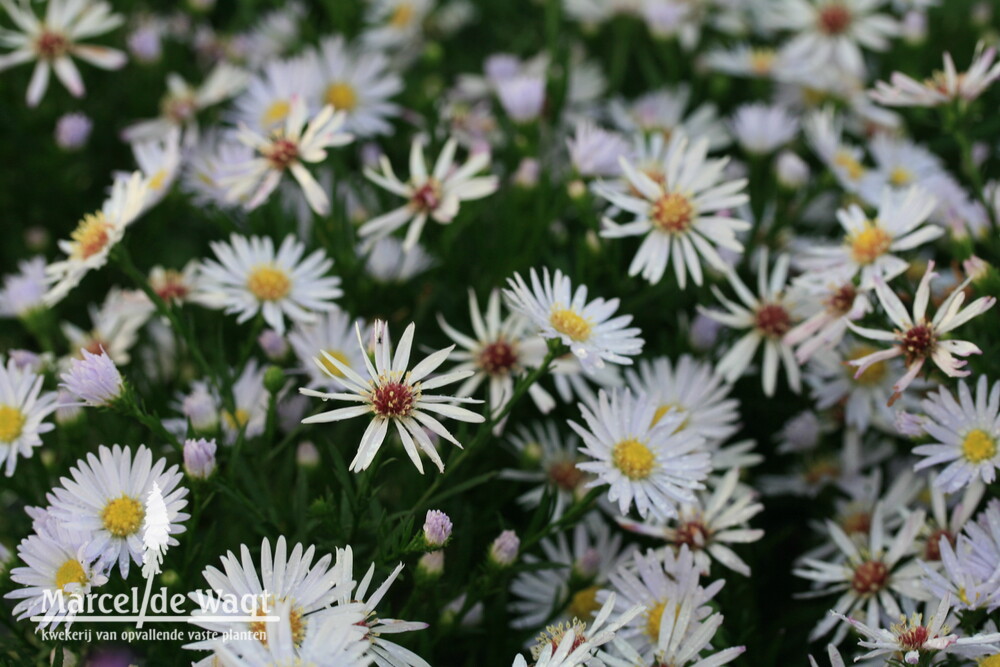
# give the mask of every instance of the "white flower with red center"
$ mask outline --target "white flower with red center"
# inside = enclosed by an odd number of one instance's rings
[[[545,355],[546,347],[541,338],[526,335],[531,323],[518,314],[510,314],[501,320],[501,298],[499,289],[491,291],[484,319],[474,292],[469,290],[469,306],[474,336],[470,337],[454,329],[439,315],[438,320],[442,329],[461,349],[451,357],[460,363],[452,371],[470,371],[474,372],[455,392],[458,397],[471,396],[484,381],[488,383],[490,414],[497,414],[513,395],[515,377],[530,367],[539,367]],[[554,406],[554,400],[539,385],[533,384],[528,391],[541,411],[546,412]],[[497,424],[497,431],[503,426]]]
[[[397,177],[388,158],[383,155],[379,164],[381,171],[367,168],[364,176],[379,186],[405,199],[406,203],[402,206],[365,222],[358,230],[360,237],[375,240],[388,236],[403,226],[408,225],[403,246],[404,251],[408,251],[415,246],[428,219],[444,224],[450,224],[459,211],[460,202],[481,199],[495,192],[498,186],[498,179],[494,175],[475,177],[490,165],[490,155],[485,152],[473,153],[463,165],[455,168],[455,153],[458,144],[454,138],[449,139],[436,160],[432,171],[428,172],[421,140],[414,137],[409,158],[409,180],[404,182]]]
[[[824,617],[810,634],[810,640],[814,641],[830,632],[837,624],[838,618],[835,614],[849,615],[861,611],[868,625],[878,627],[883,612],[891,617],[899,617],[901,613],[897,595],[923,601],[929,597],[919,580],[922,571],[918,561],[906,557],[912,553],[915,538],[924,525],[924,512],[920,510],[910,513],[891,542],[884,526],[884,506],[879,502],[871,518],[870,532],[861,546],[853,540],[833,521],[826,521],[830,534],[840,552],[837,562],[828,562],[810,558],[803,559],[801,566],[794,569],[793,574],[817,582],[816,590],[803,594],[802,597],[815,597],[837,593],[839,597],[831,610],[835,613]],[[838,645],[846,635],[849,626],[840,624],[831,642]]]
[[[876,102],[888,106],[911,107],[933,107],[946,104],[959,100],[967,102],[977,99],[1000,75],[1000,62],[994,63],[996,56],[996,49],[992,47],[984,49],[985,43],[979,42],[969,68],[966,72],[958,72],[950,53],[944,52],[944,69],[933,73],[931,77],[920,82],[898,71],[892,73],[889,84],[879,80],[869,94]]]
[[[196,260],[191,260],[181,270],[171,269],[160,266],[154,266],[149,273],[149,285],[159,297],[168,303],[180,304],[188,301],[195,291],[199,264]]]
[[[82,218],[68,240],[60,240],[58,246],[66,255],[66,259],[50,264],[46,270],[51,286],[45,296],[46,305],[51,306],[59,302],[75,287],[89,271],[102,267],[106,264],[111,250],[122,238],[126,229],[144,210],[149,192],[148,185],[140,172],[135,172],[126,179],[115,179],[110,195],[99,210]]]
[[[668,412],[659,422],[653,422],[657,407],[647,400],[635,399],[629,391],[615,391],[610,396],[602,390],[593,409],[583,404],[579,405],[586,427],[570,421],[570,426],[585,440],[581,452],[592,460],[577,464],[579,469],[598,476],[586,486],[608,485],[608,499],[617,503],[621,514],[627,514],[634,504],[640,516],[644,518],[649,515],[662,519],[677,516],[677,504],[698,502],[693,491],[704,488],[703,482],[710,470],[710,457],[703,438],[694,431],[679,430],[683,417]]]
[[[37,60],[27,92],[27,103],[29,107],[37,106],[46,90],[52,69],[73,97],[83,97],[85,90],[81,76],[71,57],[75,57],[106,70],[120,69],[127,61],[126,55],[118,50],[99,46],[80,44],[77,40],[93,37],[113,30],[125,21],[121,15],[111,13],[111,3],[91,0],[49,0],[44,18],[37,18],[28,0],[0,0],[0,4],[17,27],[18,31],[0,29],[0,43],[15,50],[0,57],[0,71],[31,60]]]
[[[906,270],[910,263],[893,253],[912,250],[941,236],[945,232],[942,227],[926,223],[937,203],[936,198],[924,189],[913,185],[901,195],[888,188],[883,189],[877,215],[870,217],[858,204],[837,211],[837,217],[845,233],[842,243],[834,245],[809,245],[797,263],[805,270],[815,272],[835,271],[838,278],[849,280],[860,273],[860,288],[866,290],[872,288],[877,276],[889,281]]]
[[[884,4],[882,0],[782,0],[766,8],[769,25],[774,28],[782,28],[795,32],[795,36],[781,48],[780,55],[783,61],[807,70],[819,70],[831,66],[855,76],[864,76],[865,70],[862,47],[874,51],[886,51],[890,46],[890,38],[899,33],[899,23],[888,14],[875,13]]]
[[[876,280],[875,291],[884,310],[896,328],[891,332],[862,327],[849,323],[849,327],[860,336],[874,340],[894,343],[891,347],[848,362],[858,368],[855,377],[860,377],[872,364],[902,355],[908,370],[893,386],[894,393],[890,403],[897,399],[918,374],[928,358],[949,377],[963,377],[970,374],[961,368],[967,363],[954,357],[966,357],[972,354],[981,354],[981,350],[971,342],[952,339],[942,340],[943,336],[975,317],[989,310],[997,302],[995,297],[981,297],[964,308],[965,295],[964,290],[972,279],[967,279],[953,290],[951,294],[943,301],[932,319],[927,319],[927,308],[930,297],[930,282],[937,274],[933,272],[934,262],[928,262],[927,270],[921,280],[914,299],[912,318],[906,310],[899,298],[881,278]]]
[[[530,289],[519,273],[508,280],[509,290],[505,290],[505,295],[511,308],[526,317],[539,328],[543,338],[561,340],[580,361],[584,369],[588,371],[603,367],[605,361],[625,365],[633,363],[629,357],[640,354],[644,341],[638,337],[639,328],[625,328],[633,320],[630,315],[612,317],[620,304],[617,298],[606,300],[602,298],[587,301],[588,289],[582,285],[573,290],[570,278],[557,269],[552,276],[545,266],[541,280],[534,268],[530,271],[531,285]]]
[[[461,444],[434,415],[477,424],[485,421],[484,417],[454,404],[480,402],[473,399],[423,393],[470,377],[474,371],[456,371],[427,379],[449,356],[455,345],[433,353],[408,371],[415,325],[411,323],[405,331],[393,356],[388,326],[384,321],[375,320],[374,328],[375,339],[374,364],[369,360],[359,327],[355,330],[369,377],[365,378],[332,355],[322,354],[343,376],[340,380],[348,392],[327,393],[306,388],[299,389],[302,394],[328,400],[349,401],[360,405],[332,410],[302,419],[305,424],[332,422],[371,414],[372,420],[361,439],[357,453],[350,465],[351,471],[360,471],[369,467],[387,435],[390,423],[394,424],[408,455],[418,470],[424,472],[419,450],[428,456],[441,472],[444,465],[425,428],[461,448]]]
[[[732,269],[727,271],[727,277],[741,303],[729,301],[716,286],[712,286],[712,291],[728,312],[698,307],[702,314],[731,328],[747,330],[746,334],[729,349],[720,360],[716,369],[729,383],[735,382],[748,367],[760,346],[764,346],[764,363],[762,373],[762,383],[765,394],[770,397],[775,392],[779,363],[784,366],[790,388],[798,393],[801,383],[799,366],[793,355],[792,348],[784,338],[794,324],[794,305],[787,295],[785,285],[790,259],[786,254],[779,257],[768,278],[768,252],[761,253],[758,272],[758,296],[754,296]]]
[[[228,242],[211,242],[211,247],[218,261],[208,260],[201,265],[197,292],[193,299],[205,306],[239,314],[238,323],[246,322],[260,313],[267,324],[280,334],[285,332],[285,316],[295,322],[311,323],[316,321],[318,312],[331,310],[336,307],[332,300],[343,295],[338,277],[325,275],[333,263],[320,248],[304,259],[305,245],[289,234],[276,252],[271,238],[253,236],[249,238],[233,234]]]
[[[678,284],[684,288],[688,273],[698,286],[703,282],[702,261],[721,271],[726,267],[716,248],[723,248],[739,254],[743,249],[735,233],[751,229],[749,222],[718,214],[748,202],[745,179],[722,182],[723,171],[728,159],[708,160],[708,139],[701,138],[692,144],[682,135],[676,135],[667,148],[661,167],[661,178],[651,177],[645,170],[638,170],[624,157],[619,162],[631,188],[623,193],[615,187],[598,184],[595,188],[597,193],[618,208],[634,216],[633,221],[620,225],[605,217],[601,234],[605,238],[645,236],[629,268],[629,275],[640,275],[655,285],[661,278],[672,260]]]
[[[343,111],[336,112],[328,104],[307,123],[307,108],[302,98],[296,95],[292,97],[288,114],[283,127],[272,130],[267,136],[242,125],[237,136],[242,143],[254,149],[256,154],[250,161],[233,167],[234,173],[227,178],[229,200],[244,202],[245,210],[252,210],[262,205],[281,182],[286,172],[290,172],[300,186],[311,209],[319,215],[327,215],[330,209],[329,197],[303,163],[320,163],[327,158],[326,148],[343,146],[353,141],[354,136],[341,130],[346,117]]]
[[[515,434],[509,437],[510,444],[514,447],[523,463],[521,469],[506,469],[500,472],[500,478],[535,484],[533,488],[518,497],[518,502],[529,508],[537,507],[547,492],[555,495],[555,502],[552,512],[553,518],[559,518],[572,503],[585,495],[585,483],[591,478],[576,466],[582,460],[578,451],[579,439],[573,434],[561,434],[553,421],[532,424],[531,426],[519,425]],[[534,626],[545,620],[539,619]]]
[[[786,334],[784,339],[786,343],[797,347],[796,358],[800,363],[806,363],[817,351],[833,348],[841,342],[847,330],[847,321],[857,321],[871,310],[868,294],[870,290],[859,288],[853,281],[853,272],[849,267],[820,273],[807,273],[794,280],[791,289],[796,295],[796,301],[816,310]]]

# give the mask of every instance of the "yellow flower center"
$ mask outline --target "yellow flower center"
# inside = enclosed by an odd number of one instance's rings
[[[330,374],[336,377],[343,377],[344,375],[338,368],[323,355],[320,355],[320,360],[325,370]],[[346,366],[350,366],[347,355],[338,350],[325,350],[326,355],[335,358],[337,361]]]
[[[629,438],[616,444],[612,451],[612,458],[614,465],[631,480],[639,480],[647,478],[653,470],[655,457],[652,451],[644,444],[633,438]]]
[[[148,181],[148,187],[152,190],[159,190],[163,187],[167,177],[167,170],[161,169],[156,172]]]
[[[776,55],[774,49],[753,49],[750,54],[749,62],[752,72],[759,75],[766,75],[772,70]]]
[[[567,608],[566,612],[569,617],[584,620],[589,620],[601,606],[597,601],[597,594],[601,587],[595,585],[586,588],[579,591],[573,595]]]
[[[266,128],[270,128],[271,126],[284,120],[287,116],[290,110],[290,103],[285,100],[278,100],[269,105],[261,117],[261,125]]]
[[[101,210],[93,214],[88,214],[79,222],[77,227],[71,234],[71,238],[75,244],[73,255],[80,259],[87,259],[101,251],[107,244],[109,240],[109,233],[112,227]]]
[[[1000,667],[1000,653],[994,654],[983,659],[979,663],[979,667]]]
[[[12,443],[21,435],[25,421],[23,413],[16,407],[5,405],[0,405],[0,442],[9,444]]]
[[[293,642],[295,647],[300,647],[304,640],[306,632],[306,621],[303,616],[301,608],[297,607],[292,607],[289,614],[289,622],[291,629]],[[251,632],[255,633],[256,638],[264,645],[268,646],[268,634],[267,630],[269,623],[265,621],[254,621],[249,624]],[[265,613],[262,605],[255,610],[254,616],[263,616],[270,615],[273,611],[273,603],[268,606],[268,613]]]
[[[389,21],[390,25],[397,28],[402,28],[408,25],[413,20],[414,12],[414,8],[412,4],[408,2],[403,2],[396,7]]]
[[[846,171],[848,176],[851,181],[857,181],[864,175],[865,169],[848,151],[840,151],[834,156],[833,163],[842,168]]]
[[[144,509],[140,502],[123,494],[122,496],[109,502],[103,510],[101,516],[103,527],[115,537],[122,538],[132,535],[138,531],[145,516]]]
[[[650,427],[656,426],[668,412],[684,413],[686,411],[684,407],[678,404],[667,403],[658,407],[651,422]],[[681,431],[687,427],[689,421],[686,417],[675,430],[675,432]]]
[[[659,602],[646,612],[646,631],[647,635],[654,644],[658,643],[662,618],[666,605],[666,601]]]
[[[889,180],[893,185],[898,187],[907,185],[913,181],[913,175],[911,171],[901,166],[897,166],[890,171]]]
[[[854,375],[857,370],[852,366],[846,366],[846,371],[849,378],[858,385],[869,387],[875,386],[881,383],[884,379],[888,371],[887,361],[880,361],[871,365],[855,379]],[[853,361],[869,355],[880,350],[870,345],[857,345],[847,355],[847,361]]]
[[[326,102],[338,110],[351,111],[357,106],[357,94],[353,86],[345,82],[335,82],[328,86],[325,93],[325,98]]]
[[[981,429],[974,429],[967,434],[962,442],[962,453],[967,460],[973,463],[978,463],[993,458],[996,454],[996,444],[993,438]]]
[[[237,431],[243,428],[248,423],[250,415],[247,411],[239,407],[234,414],[228,411],[223,411],[222,416],[227,426],[232,430]]]
[[[889,233],[879,226],[877,221],[866,221],[864,229],[848,238],[853,259],[860,264],[870,264],[888,251],[893,239]]]
[[[247,281],[247,288],[259,301],[277,301],[287,296],[291,288],[291,280],[285,271],[272,265],[261,265],[252,271]]]
[[[669,193],[659,198],[653,205],[651,211],[651,221],[657,228],[666,233],[679,234],[686,232],[691,225],[694,215],[694,210],[689,200],[681,194]]]
[[[66,585],[73,583],[85,585],[89,582],[83,567],[80,562],[74,559],[70,559],[60,566],[55,575],[55,587],[60,590],[65,590]]]
[[[574,341],[585,341],[590,337],[591,331],[591,327],[590,323],[573,310],[567,309],[559,309],[552,312],[550,316],[550,323],[556,331],[567,336]]]

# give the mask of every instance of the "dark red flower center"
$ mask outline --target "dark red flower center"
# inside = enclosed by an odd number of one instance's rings
[[[780,338],[791,328],[791,318],[787,310],[782,306],[778,304],[764,304],[758,308],[755,314],[755,326],[760,332],[766,336],[774,338]]]
[[[509,343],[503,340],[499,340],[484,347],[480,353],[478,359],[479,364],[484,371],[492,375],[498,375],[505,374],[511,370],[518,361],[518,356],[513,346]]]
[[[860,595],[864,595],[876,593],[884,589],[888,581],[889,575],[888,567],[883,563],[879,561],[866,561],[856,568],[851,582],[851,586],[854,591]]]
[[[388,382],[377,387],[373,392],[372,404],[377,415],[384,417],[398,417],[410,415],[414,402],[414,390],[406,384],[395,382]]]

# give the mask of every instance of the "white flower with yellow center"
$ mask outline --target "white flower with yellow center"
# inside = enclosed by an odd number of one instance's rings
[[[539,328],[542,338],[561,340],[581,362],[585,370],[591,371],[603,367],[605,361],[628,366],[632,361],[629,357],[640,354],[644,341],[638,337],[639,328],[626,328],[633,318],[629,315],[613,317],[620,300],[598,298],[588,302],[587,286],[578,286],[574,292],[570,278],[557,269],[552,276],[546,266],[540,279],[534,268],[530,271],[531,288],[519,274],[508,280],[509,290],[504,291],[510,307],[526,317]]]
[[[229,243],[215,242],[210,244],[218,261],[208,260],[202,264],[196,300],[203,305],[239,315],[237,322],[242,323],[261,313],[265,322],[281,335],[285,330],[285,316],[294,322],[314,323],[317,318],[316,311],[329,311],[336,307],[332,300],[342,295],[339,277],[325,275],[334,264],[320,248],[304,259],[305,245],[289,234],[275,252],[273,240],[266,237],[245,237],[233,234]]]
[[[921,403],[928,417],[922,426],[935,442],[914,448],[914,453],[924,457],[914,466],[917,470],[940,464],[947,464],[935,479],[935,484],[950,494],[968,485],[977,477],[989,485],[996,479],[996,471],[1000,464],[1000,383],[994,383],[990,388],[986,375],[980,375],[977,381],[975,399],[965,381],[959,381],[957,400],[944,386]]]
[[[49,0],[44,18],[36,17],[29,0],[0,0],[0,4],[19,31],[0,29],[0,44],[15,49],[0,57],[0,71],[33,60],[37,61],[27,92],[28,107],[36,107],[45,93],[52,70],[73,97],[82,97],[85,91],[81,75],[70,56],[76,57],[105,70],[117,70],[125,65],[127,58],[123,52],[106,47],[80,44],[78,40],[93,37],[113,30],[125,21],[122,15],[112,13],[112,6],[108,2],[89,0]]]
[[[144,504],[155,482],[160,488],[171,520],[168,545],[179,544],[173,536],[183,532],[186,528],[180,524],[190,516],[180,511],[187,505],[187,488],[178,485],[183,476],[175,464],[165,471],[166,459],[159,459],[153,464],[151,450],[141,445],[133,457],[130,447],[115,446],[111,449],[101,444],[97,457],[92,453],[70,470],[71,478],[61,477],[61,485],[53,490],[52,515],[68,530],[90,533],[92,537],[85,555],[98,557],[105,566],[112,567],[117,563],[123,578],[128,576],[130,561],[141,566],[143,548],[141,527],[145,517]]]
[[[182,160],[179,129],[174,128],[163,138],[132,143],[132,151],[139,169],[145,178],[148,192],[145,208],[150,208],[163,199],[169,192],[180,170]]]
[[[805,373],[805,379],[810,388],[818,409],[825,410],[840,406],[844,411],[845,424],[863,434],[871,424],[889,433],[894,433],[895,412],[886,405],[893,392],[893,385],[902,365],[899,360],[885,360],[873,364],[857,377],[855,368],[848,363],[879,351],[875,346],[855,340],[850,340],[836,350],[821,350],[812,357]]]
[[[267,411],[269,403],[268,394],[263,382],[265,370],[252,358],[233,385],[234,413],[220,407],[221,424],[227,443],[234,443],[242,433],[244,438],[253,438],[263,433],[266,426]]]
[[[866,171],[859,185],[859,194],[870,205],[879,205],[885,189],[890,188],[899,193],[903,193],[912,186],[920,186],[934,193],[944,192],[941,186],[936,184],[939,180],[950,180],[951,176],[943,166],[940,158],[927,148],[903,137],[892,136],[887,133],[880,133],[871,139],[868,145],[869,152],[874,162],[874,166]]]
[[[474,153],[461,167],[455,168],[455,153],[458,145],[454,137],[447,141],[429,173],[421,140],[414,137],[409,158],[409,179],[404,182],[397,177],[387,157],[382,156],[379,165],[381,171],[365,169],[365,176],[377,185],[407,200],[404,205],[380,216],[368,220],[358,230],[359,236],[373,241],[388,236],[401,227],[408,225],[403,247],[407,252],[415,246],[428,219],[443,224],[450,224],[458,213],[461,201],[481,199],[495,192],[498,186],[498,178],[492,175],[476,177],[478,173],[489,167],[490,155],[485,152]]]
[[[393,128],[386,119],[399,114],[399,107],[388,100],[403,89],[402,79],[390,66],[390,61],[382,52],[370,49],[360,49],[348,45],[341,35],[324,38],[320,43],[318,52],[312,52],[307,56],[310,70],[311,88],[318,99],[315,106],[320,107],[326,104],[346,113],[345,129],[361,138],[382,134],[390,134]]]
[[[697,503],[694,490],[705,488],[702,483],[710,470],[710,454],[706,451],[704,438],[692,431],[679,429],[683,418],[679,414],[667,413],[654,425],[656,406],[648,400],[635,399],[629,391],[615,391],[610,396],[602,390],[593,411],[584,404],[579,405],[586,427],[570,421],[570,426],[585,440],[581,452],[593,460],[577,464],[580,469],[598,475],[587,487],[609,485],[608,499],[617,503],[622,514],[627,514],[633,504],[642,518],[650,514],[660,519],[677,516],[677,503]]]
[[[41,445],[40,435],[54,429],[53,424],[43,421],[57,408],[57,396],[55,392],[42,392],[44,377],[26,368],[20,368],[13,359],[8,359],[5,365],[0,365],[0,465],[4,465],[5,476],[12,477],[19,457],[31,458],[34,448]]]
[[[35,523],[37,533],[25,538],[18,547],[18,557],[26,565],[11,569],[10,577],[13,582],[24,586],[7,593],[4,598],[22,600],[13,607],[12,615],[19,619],[35,616],[48,617],[39,622],[39,628],[54,627],[65,620],[68,626],[72,621],[69,604],[74,597],[87,595],[92,589],[106,583],[105,569],[95,556],[86,554],[87,534],[66,530],[47,520]],[[62,605],[57,596],[62,593]]]
[[[623,193],[614,187],[596,186],[596,192],[618,208],[634,216],[630,222],[620,225],[607,218],[603,220],[602,238],[645,237],[629,267],[629,276],[640,275],[653,284],[659,282],[672,260],[679,287],[684,288],[688,273],[698,286],[703,282],[702,260],[718,270],[725,270],[726,264],[718,253],[717,247],[741,254],[744,246],[736,239],[736,233],[751,229],[749,222],[718,213],[740,206],[749,200],[744,192],[746,180],[721,181],[727,159],[707,160],[708,140],[703,138],[691,143],[682,135],[676,135],[668,146],[658,179],[637,168],[623,157],[620,163],[631,190]]]
[[[356,454],[350,465],[351,471],[360,471],[369,467],[387,435],[390,423],[394,424],[407,454],[417,469],[424,473],[419,450],[429,457],[439,470],[443,472],[444,464],[428,435],[427,429],[461,448],[460,444],[434,414],[470,423],[482,423],[485,418],[453,403],[479,403],[473,399],[423,393],[469,377],[473,371],[456,371],[433,377],[429,377],[448,357],[454,346],[437,350],[408,371],[415,326],[412,322],[405,331],[393,356],[387,323],[376,320],[374,327],[375,343],[374,364],[368,359],[366,347],[361,337],[360,327],[355,327],[367,374],[367,379],[331,354],[323,354],[322,358],[342,374],[341,383],[348,391],[330,394],[302,387],[299,393],[327,400],[333,399],[359,404],[306,417],[302,423],[323,423],[370,415],[372,420],[363,435]]]
[[[433,0],[374,0],[366,13],[366,22],[370,27],[366,28],[361,36],[361,40],[365,45],[379,49],[403,50],[417,45],[422,36],[424,21],[435,5]]]
[[[984,48],[985,44],[981,41],[977,46],[968,70],[959,74],[950,53],[945,52],[943,57],[944,69],[936,71],[928,78],[922,81],[918,81],[899,71],[893,71],[889,84],[879,80],[868,94],[878,103],[887,106],[912,107],[934,107],[958,100],[971,101],[979,97],[996,79],[1000,78],[1000,63],[994,63],[996,56],[996,48]]]
[[[360,371],[364,366],[363,351],[359,349],[354,333],[356,326],[367,329],[367,324],[362,319],[352,319],[348,313],[336,307],[322,316],[314,324],[297,324],[287,337],[299,362],[310,378],[309,387],[338,388],[344,386],[341,380],[345,375],[326,359],[326,355],[332,356],[355,371]]]
[[[324,106],[307,124],[308,112],[301,95],[293,95],[284,125],[274,129],[265,135],[244,125],[240,127],[237,136],[242,143],[254,149],[255,156],[245,163],[234,165],[232,174],[225,179],[229,200],[242,202],[245,210],[252,210],[263,204],[279,185],[287,171],[297,181],[311,209],[319,215],[327,215],[330,209],[329,197],[304,164],[321,162],[327,158],[326,148],[343,146],[352,142],[355,137],[342,131],[345,118],[344,112],[335,112],[332,106]]]
[[[46,269],[49,280],[52,284],[45,296],[45,303],[51,306],[62,300],[82,279],[89,271],[103,267],[107,262],[110,251],[122,238],[126,229],[145,209],[149,192],[148,184],[138,170],[126,179],[116,179],[112,187],[111,194],[99,210],[82,218],[68,240],[60,240],[58,246],[66,255],[66,259],[50,264]]]
[[[228,117],[236,126],[245,125],[253,130],[266,134],[279,127],[285,122],[291,109],[292,98],[296,95],[304,95],[310,86],[310,70],[306,58],[299,57],[286,60],[270,60],[248,83],[246,88],[233,102],[233,108]]]

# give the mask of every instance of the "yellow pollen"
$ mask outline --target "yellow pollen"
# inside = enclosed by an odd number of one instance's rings
[[[271,126],[284,120],[287,116],[290,110],[290,103],[285,100],[277,100],[267,107],[261,118],[261,125],[266,128],[270,128]]]
[[[320,361],[328,373],[336,377],[344,377],[343,373],[331,362],[324,356],[320,354]],[[325,350],[326,354],[332,357],[345,366],[350,366],[347,355],[338,350]]]
[[[651,222],[660,230],[667,233],[680,234],[686,232],[691,225],[695,213],[689,200],[681,194],[669,193],[659,198],[652,206],[650,214]]]
[[[980,667],[1000,667],[1000,653],[994,654],[983,659],[978,663]]]
[[[259,301],[277,301],[287,296],[291,288],[291,280],[285,271],[272,265],[260,265],[252,271],[247,281],[247,288]]]
[[[573,595],[567,608],[566,612],[569,617],[585,620],[589,620],[601,606],[597,601],[597,593],[601,587],[595,585],[586,588],[579,591]]]
[[[102,511],[101,516],[103,527],[115,537],[122,538],[132,535],[138,531],[145,516],[144,510],[140,502],[123,494],[118,498],[109,502]]]
[[[865,168],[848,151],[839,151],[833,158],[833,163],[842,168],[846,171],[848,176],[851,181],[857,181],[865,174]]]
[[[325,93],[325,98],[326,102],[338,110],[352,111],[357,105],[357,94],[353,86],[345,82],[335,82],[328,86]]]
[[[651,422],[650,427],[656,426],[668,412],[682,413],[686,412],[685,408],[679,404],[667,403],[658,407]],[[689,419],[685,418],[674,431],[677,432],[684,430],[688,425]]]
[[[79,561],[75,559],[70,559],[60,566],[55,575],[55,585],[57,589],[64,591],[66,586],[71,583],[76,583],[81,585],[85,585],[89,582],[83,567]]]
[[[412,4],[408,2],[403,2],[396,7],[389,21],[390,25],[397,28],[402,28],[407,26],[413,19],[414,13],[414,9]]]
[[[248,423],[250,416],[247,410],[238,407],[234,414],[228,411],[223,411],[222,416],[227,426],[232,430],[237,431],[243,428]]]
[[[5,405],[0,405],[0,442],[9,444],[12,443],[21,435],[25,421],[23,413],[16,407]]]
[[[882,228],[878,224],[878,220],[866,222],[863,230],[848,237],[853,259],[860,264],[870,264],[888,251],[893,238]]]
[[[854,382],[859,385],[870,387],[880,384],[884,379],[888,371],[887,361],[880,361],[871,365],[855,379],[856,368],[853,366],[846,366],[848,377]],[[880,350],[870,345],[858,345],[851,349],[847,356],[847,361],[853,361],[869,355]]]
[[[966,605],[970,605],[970,604],[965,587],[959,587],[957,592],[960,600]]]
[[[633,438],[630,438],[617,443],[612,450],[612,459],[615,466],[630,479],[639,480],[647,478],[653,470],[655,459],[653,452],[644,444]]]
[[[289,622],[291,630],[294,647],[300,647],[304,640],[306,632],[306,621],[303,616],[301,609],[297,607],[293,607],[290,612],[289,617]],[[268,646],[268,633],[267,629],[269,625],[277,625],[263,621],[254,621],[249,623],[250,629],[264,646]],[[255,611],[253,616],[264,616],[273,613],[273,603],[266,606],[268,609],[268,614],[264,613],[262,604]]]
[[[898,187],[907,185],[913,181],[913,174],[907,169],[901,166],[897,166],[891,170],[889,177],[889,181],[894,185]]]
[[[967,434],[962,442],[962,453],[967,460],[973,463],[978,463],[993,458],[996,454],[996,444],[993,438],[981,429],[974,429]]]
[[[659,602],[646,613],[646,633],[652,643],[657,643],[659,639],[662,618],[667,601]]]
[[[107,244],[109,240],[109,232],[112,226],[106,219],[102,211],[91,214],[85,215],[71,235],[72,240],[75,244],[73,255],[80,259],[87,259],[101,251]]]
[[[750,54],[749,60],[750,68],[755,74],[762,75],[768,74],[771,70],[776,56],[774,50],[770,49],[753,49]]]
[[[567,336],[574,341],[585,341],[590,337],[591,331],[591,327],[590,323],[574,311],[569,309],[559,309],[552,312],[550,316],[550,323],[558,332]]]
[[[154,174],[148,181],[148,187],[152,190],[158,190],[162,188],[167,178],[167,171],[162,169]]]

